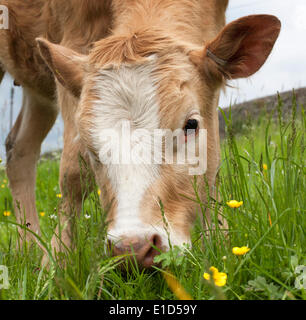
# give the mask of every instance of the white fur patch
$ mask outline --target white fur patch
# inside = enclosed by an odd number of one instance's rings
[[[106,143],[112,152],[118,152],[118,145],[114,142],[112,146],[110,141],[105,141],[104,133],[109,129],[117,130],[119,138],[119,144],[121,148],[130,149],[129,145],[124,143],[124,137],[122,134],[123,127],[128,123],[131,131],[142,128],[153,132],[153,130],[159,128],[159,107],[156,86],[151,74],[154,70],[154,61],[151,61],[144,65],[136,65],[132,66],[124,65],[117,69],[100,70],[99,76],[96,80],[96,89],[100,99],[94,103],[95,124],[92,130],[93,141],[95,142],[95,147],[99,152],[99,156],[102,163],[106,155],[104,151]],[[144,223],[141,218],[140,205],[146,191],[150,186],[159,176],[159,166],[154,164],[146,164],[141,162],[138,164],[133,163],[127,164],[107,164],[107,169],[108,175],[117,199],[117,211],[115,215],[114,228],[108,232],[115,237],[131,236],[131,233],[135,234],[139,229],[143,229]],[[146,152],[151,153],[151,150],[146,150],[145,142],[138,142]]]

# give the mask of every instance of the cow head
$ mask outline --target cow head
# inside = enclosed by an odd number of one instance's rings
[[[81,55],[65,47],[53,44],[43,39],[37,39],[41,53],[60,84],[78,99],[78,109],[75,118],[82,144],[87,148],[91,164],[102,192],[102,201],[111,204],[108,215],[108,241],[114,245],[114,254],[122,254],[132,246],[139,262],[146,267],[152,265],[154,256],[159,252],[155,249],[167,250],[170,242],[179,246],[190,242],[190,229],[196,217],[196,206],[193,175],[201,176],[206,172],[209,183],[213,184],[218,164],[217,127],[210,124],[216,120],[218,92],[227,79],[247,78],[260,69],[269,55],[279,34],[281,24],[277,18],[265,14],[246,17],[233,22],[225,27],[214,40],[200,48],[181,42],[159,30],[142,30],[130,35],[113,35],[96,43],[88,55]],[[189,143],[194,143],[194,154],[188,159],[188,151],[184,161],[178,160],[178,155],[186,154],[184,148],[188,149]]]

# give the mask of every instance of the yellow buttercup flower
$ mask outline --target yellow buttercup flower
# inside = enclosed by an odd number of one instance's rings
[[[3,185],[2,183],[1,188],[3,188],[4,190],[5,186],[4,183]]]
[[[100,197],[101,194],[101,190],[99,188],[97,192]]]
[[[58,198],[62,198],[62,194],[57,194],[56,197]]]
[[[221,287],[226,285],[227,279],[227,274],[222,272],[219,272],[214,278],[215,284],[216,286]]]
[[[263,170],[268,170],[268,168],[267,164],[264,163],[262,166],[263,168]]]
[[[244,255],[250,251],[250,248],[246,247],[248,246],[243,246],[241,247],[233,247],[232,252],[234,253],[232,254],[239,255]]]
[[[219,272],[218,269],[212,266],[209,270],[212,272],[212,276],[215,285],[221,287],[225,285],[226,285],[227,279],[227,274],[223,272]],[[204,276],[204,279],[209,281],[211,279],[211,275],[208,273],[204,273],[203,278]]]
[[[231,200],[227,202],[226,202],[229,207],[234,208],[238,208],[243,205],[243,201]]]
[[[210,279],[210,274],[208,273],[204,273],[203,278],[204,276],[204,279],[209,281]]]
[[[212,267],[211,266],[209,270],[214,274],[215,274],[219,272],[218,269],[213,266]]]
[[[9,217],[11,214],[11,212],[9,211],[4,211],[3,214],[4,216]]]
[[[3,183],[6,184],[7,182],[6,178],[5,180],[4,178]]]
[[[40,212],[40,216],[43,217],[45,216],[45,212]]]

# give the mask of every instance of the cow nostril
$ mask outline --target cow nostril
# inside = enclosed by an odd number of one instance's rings
[[[157,249],[161,250],[162,244],[162,240],[160,236],[156,234],[151,237],[151,242]]]
[[[156,234],[152,236],[150,240],[150,245],[144,255],[142,263],[145,268],[149,268],[153,266],[154,264],[154,258],[159,254],[160,254],[162,247],[162,240],[160,236]]]

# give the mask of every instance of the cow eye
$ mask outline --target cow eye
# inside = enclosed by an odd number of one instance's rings
[[[188,131],[186,130],[193,130],[197,131],[198,129],[198,120],[194,119],[189,119],[186,123],[184,129],[185,135],[188,135]]]

